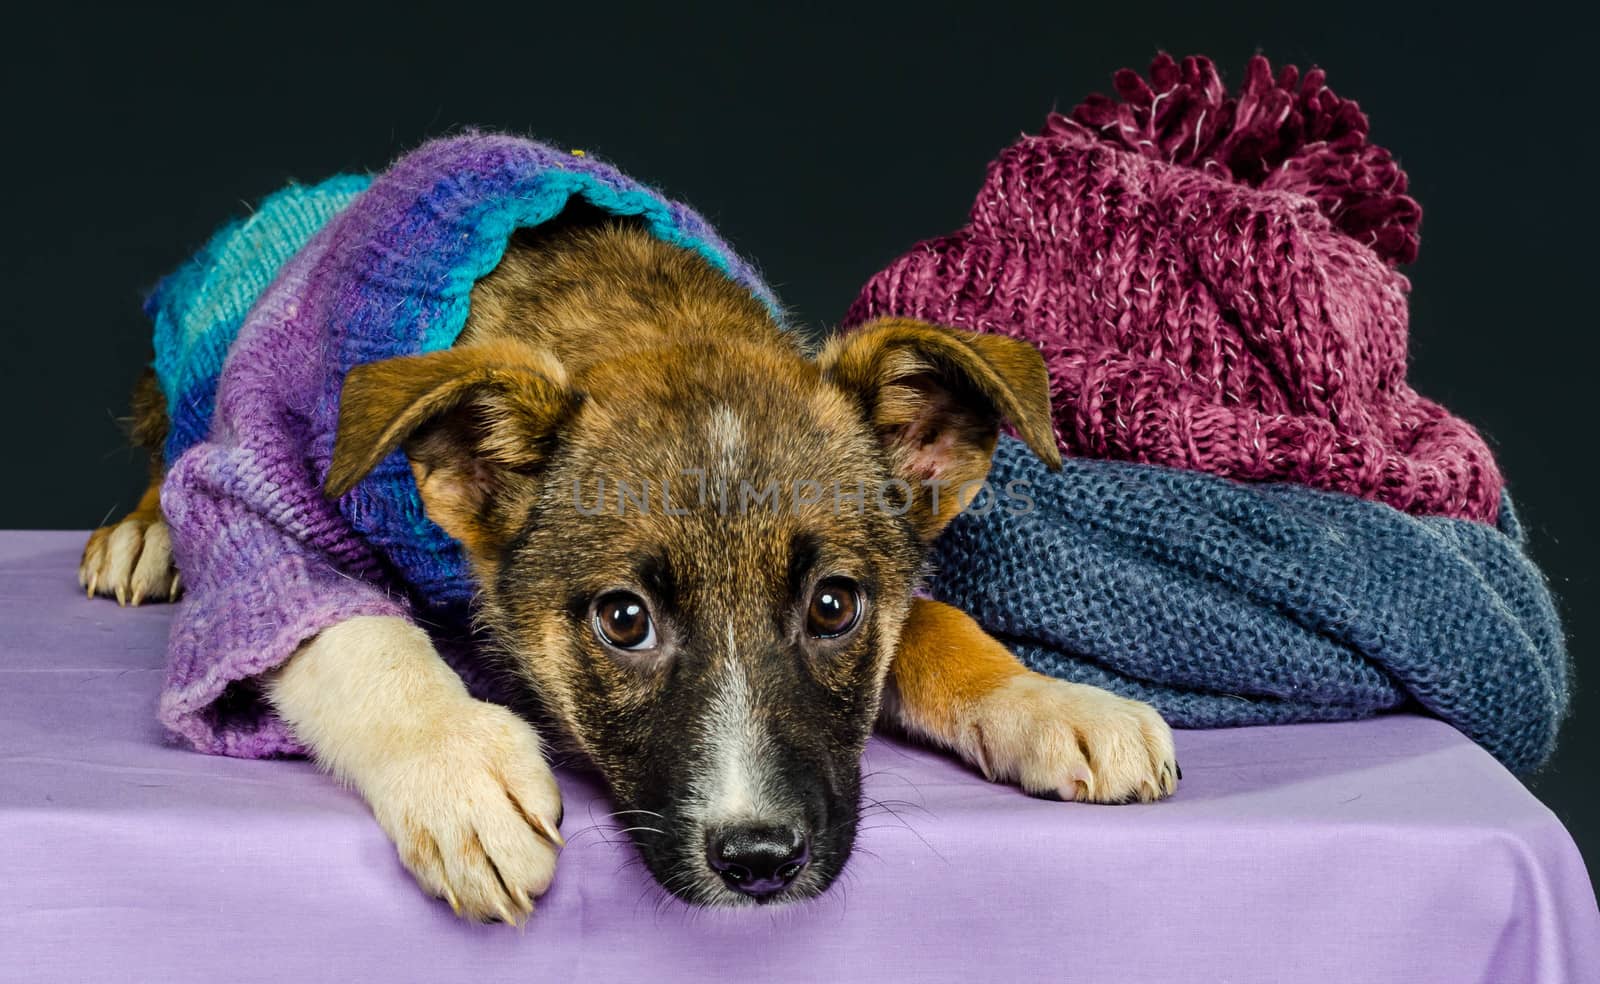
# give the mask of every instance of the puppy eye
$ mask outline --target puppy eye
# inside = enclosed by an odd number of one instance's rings
[[[657,633],[647,606],[642,598],[629,592],[618,591],[603,595],[596,602],[593,623],[596,634],[603,643],[621,650],[638,651],[653,649],[657,644]]]
[[[841,577],[833,577],[824,580],[816,587],[808,608],[806,626],[808,634],[815,638],[833,638],[841,636],[850,631],[858,620],[861,606],[858,586],[853,580]]]

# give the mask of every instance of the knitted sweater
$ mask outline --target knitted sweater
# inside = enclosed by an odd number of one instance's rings
[[[158,371],[173,419],[170,466],[161,497],[187,593],[175,616],[159,716],[165,725],[203,751],[251,757],[304,751],[260,698],[254,681],[323,629],[356,615],[421,615],[429,625],[460,626],[472,589],[459,546],[425,516],[406,460],[396,452],[336,503],[321,493],[331,456],[341,381],[354,364],[449,347],[464,326],[471,287],[497,264],[513,231],[551,219],[575,196],[609,213],[639,217],[654,235],[700,253],[775,310],[776,300],[755,273],[696,215],[592,158],[505,136],[469,135],[425,144],[373,179],[347,178],[274,196],[250,219],[226,230],[154,295]]]

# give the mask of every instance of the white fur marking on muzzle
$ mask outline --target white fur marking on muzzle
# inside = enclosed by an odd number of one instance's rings
[[[704,723],[706,746],[703,771],[694,786],[703,811],[702,820],[707,826],[760,819],[769,811],[768,770],[771,742],[766,727],[756,718],[752,692],[746,668],[736,654],[734,630],[730,625],[723,670],[711,698]]]

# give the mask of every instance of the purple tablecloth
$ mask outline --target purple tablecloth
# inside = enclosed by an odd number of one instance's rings
[[[892,740],[875,740],[866,763],[868,794],[894,807],[867,820],[858,855],[827,897],[799,907],[734,911],[688,910],[655,889],[628,849],[596,822],[608,809],[591,778],[564,774],[567,847],[553,888],[526,930],[464,924],[415,888],[361,802],[302,762],[250,762],[203,756],[168,744],[153,719],[169,611],[161,606],[130,610],[83,598],[73,579],[80,533],[0,533],[0,980],[187,982],[270,980],[408,981],[943,980],[1544,982],[1600,980],[1600,915],[1581,857],[1559,822],[1491,758],[1444,724],[1420,718],[1178,734],[1185,780],[1176,798],[1156,806],[1095,807],[1039,801],[985,782],[957,763]]]

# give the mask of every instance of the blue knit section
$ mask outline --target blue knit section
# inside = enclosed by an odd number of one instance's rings
[[[1036,503],[1031,511],[1010,511],[1004,503],[957,517],[936,545],[930,593],[970,613],[1035,669],[1151,702],[1177,727],[1210,727],[1355,718],[1416,704],[1449,722],[1519,772],[1547,759],[1570,698],[1564,636],[1543,576],[1526,556],[1511,502],[1502,503],[1500,529],[1467,520],[1412,516],[1368,500],[1291,485],[1257,485],[1156,466],[1073,459],[1052,474],[1019,441],[1006,437],[998,448],[990,481],[997,490],[1021,480]]]
[[[143,308],[154,324],[155,370],[167,403],[171,426],[164,454],[169,464],[209,433],[218,382],[226,355],[251,307],[273,279],[280,267],[371,182],[366,176],[342,175],[312,186],[292,185],[264,199],[252,215],[219,230],[187,264],[161,281]]]

